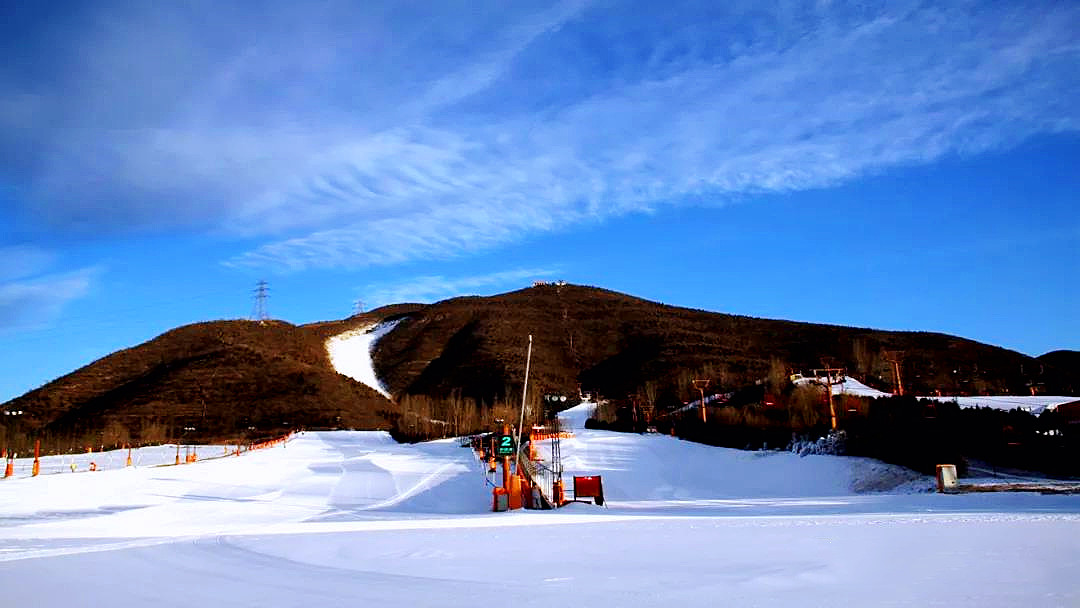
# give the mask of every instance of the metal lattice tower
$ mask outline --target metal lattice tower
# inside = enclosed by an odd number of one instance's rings
[[[353,316],[359,315],[365,312],[364,301],[358,298],[354,303],[354,309]]]
[[[266,303],[269,296],[269,289],[266,281],[260,280],[257,284],[254,292],[255,304],[253,314],[253,319],[262,322],[268,319]]]
[[[556,484],[561,487],[562,483],[563,465],[561,458],[561,453],[560,434],[562,430],[559,422],[558,413],[556,412],[551,426],[553,435],[551,442],[551,468],[553,475],[553,484],[551,498],[556,501]]]

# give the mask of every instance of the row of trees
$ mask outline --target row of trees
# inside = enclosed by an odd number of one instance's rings
[[[39,431],[29,432],[10,424],[0,430],[0,448],[10,453],[15,453],[23,455],[32,454],[35,443],[39,441],[43,455],[85,452],[89,448],[96,451],[122,448],[128,446],[156,445],[174,441],[182,435],[182,429],[173,425],[170,421],[157,419],[141,420],[133,429],[117,421],[109,421],[104,427],[97,429],[77,429],[65,431]]]
[[[380,413],[389,421],[391,433],[397,441],[413,442],[440,438],[461,436],[489,431],[501,421],[516,426],[521,415],[520,400],[499,399],[491,403],[482,403],[455,392],[443,398],[424,395],[401,395]],[[544,418],[544,410],[541,399],[535,394],[527,398],[524,423],[526,427],[542,422]]]

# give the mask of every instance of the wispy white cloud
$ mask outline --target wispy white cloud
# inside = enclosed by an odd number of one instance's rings
[[[107,15],[109,26],[62,49],[66,98],[27,82],[1,82],[11,94],[0,96],[0,151],[32,185],[32,207],[21,210],[59,227],[198,225],[258,243],[228,263],[279,268],[352,267],[451,257],[508,243],[526,235],[671,205],[716,204],[749,193],[790,191],[827,186],[893,167],[1009,147],[1036,134],[1080,130],[1080,40],[1074,34],[1080,6],[959,3],[941,8],[899,1],[879,7],[794,2],[768,9],[754,3],[673,4],[663,9],[567,3],[509,14],[498,5],[442,8],[422,19],[396,4],[309,13],[266,11],[271,17],[230,14],[208,29],[195,9]],[[230,20],[259,35],[235,37]]]
[[[507,288],[528,286],[532,280],[545,279],[557,275],[560,270],[551,268],[533,268],[502,271],[490,274],[448,278],[443,276],[420,276],[402,280],[389,284],[368,285],[362,291],[363,300],[372,308],[388,304],[408,302],[419,303],[428,303],[461,295],[486,295],[493,290],[497,291]]]
[[[100,272],[100,268],[86,268],[74,272],[56,273],[0,283],[0,332],[40,328],[56,320],[68,304],[85,296],[91,287],[94,279]]]
[[[54,253],[33,245],[13,245],[9,246],[0,246],[0,260],[4,260],[0,267],[0,283],[34,275],[44,271],[55,261],[56,257]]]

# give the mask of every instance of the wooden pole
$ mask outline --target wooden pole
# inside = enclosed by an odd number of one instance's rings
[[[694,387],[699,390],[701,397],[699,404],[699,409],[701,420],[703,423],[707,422],[706,418],[705,399],[705,390],[710,384],[710,379],[695,379],[693,382]]]
[[[838,424],[831,386],[831,368],[826,368],[827,378],[827,390],[831,421],[831,428],[836,431]]]
[[[830,364],[826,363],[824,369],[814,370],[815,375],[821,371],[826,371],[826,385],[831,422],[831,428],[835,431],[838,427],[838,421],[832,389],[832,383],[833,373],[836,372],[838,379],[843,377],[844,373],[844,368],[832,368]]]

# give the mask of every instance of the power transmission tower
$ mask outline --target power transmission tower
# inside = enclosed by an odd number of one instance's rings
[[[257,284],[254,292],[255,304],[253,314],[253,320],[257,320],[261,323],[266,321],[268,317],[267,313],[266,302],[269,296],[269,289],[266,281],[260,280]]]
[[[364,302],[360,299],[356,299],[354,303],[354,308],[353,315],[356,316],[361,314],[365,312]]]

